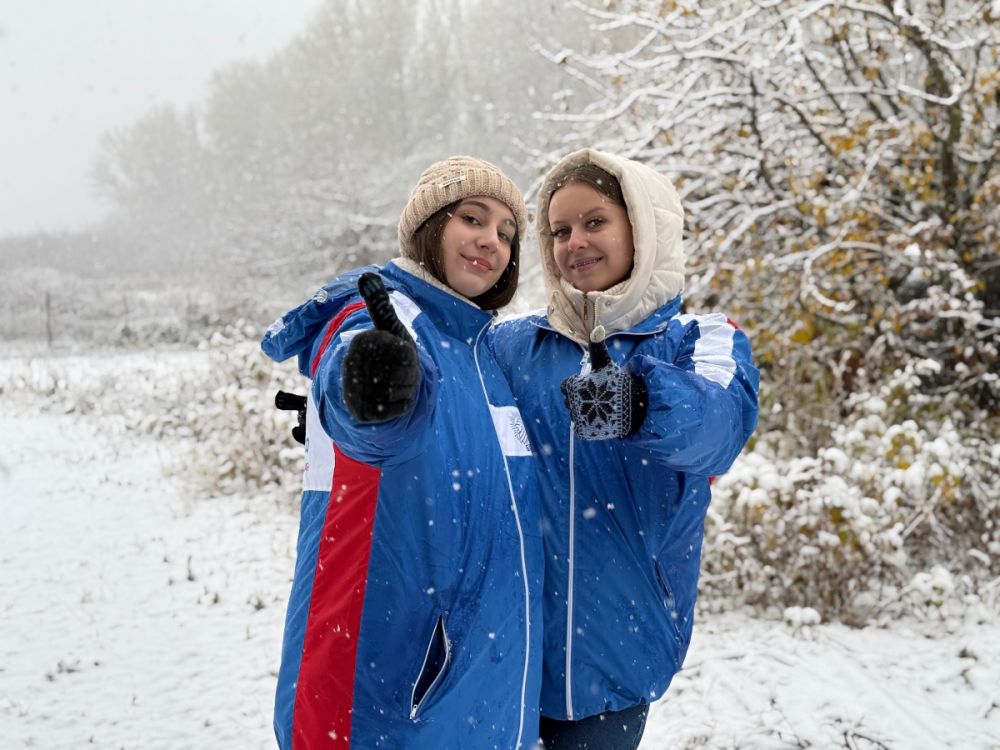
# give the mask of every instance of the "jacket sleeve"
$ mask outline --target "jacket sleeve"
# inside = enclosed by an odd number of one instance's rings
[[[672,322],[660,344],[661,351],[674,353],[669,362],[647,353],[638,353],[629,360],[628,367],[645,381],[649,398],[648,413],[639,431],[625,441],[651,451],[673,470],[706,475],[720,475],[730,467],[757,425],[759,373],[753,363],[748,338],[721,313],[704,316],[683,316]],[[670,338],[679,337],[677,346],[671,346]]]
[[[437,366],[418,337],[416,341],[420,368],[420,380],[413,407],[405,414],[397,418],[378,422],[359,423],[352,417],[343,400],[341,380],[342,364],[352,338],[363,330],[373,328],[367,312],[363,306],[347,318],[322,352],[313,378],[312,393],[323,428],[340,449],[353,458],[372,465],[391,464],[408,460],[423,451],[429,438],[429,426],[436,406],[439,378]]]

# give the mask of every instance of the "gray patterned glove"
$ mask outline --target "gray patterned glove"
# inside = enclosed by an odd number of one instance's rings
[[[589,346],[591,361],[591,371],[584,375],[571,376],[562,382],[561,389],[577,437],[584,440],[602,440],[627,437],[638,430],[647,412],[648,394],[642,379],[618,366],[612,361],[604,340],[604,329],[599,325],[591,335]]]

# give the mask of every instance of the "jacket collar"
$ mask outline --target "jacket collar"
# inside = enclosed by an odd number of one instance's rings
[[[494,312],[483,310],[468,299],[458,294],[435,278],[415,261],[404,258],[396,258],[381,269],[380,273],[388,287],[398,290],[415,301],[422,312],[430,318],[438,328],[463,341],[473,343],[481,330],[493,320]]]
[[[657,308],[643,318],[639,322],[628,328],[617,328],[608,334],[609,336],[620,335],[630,335],[643,336],[656,334],[662,332],[673,318],[680,314],[682,299],[681,294]],[[565,331],[554,324],[550,314],[545,316],[541,315],[533,316],[530,322],[541,328],[559,333],[563,335],[567,335]],[[586,343],[585,339],[570,336],[581,343]]]

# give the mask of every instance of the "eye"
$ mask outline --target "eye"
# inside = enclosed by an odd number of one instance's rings
[[[602,217],[594,217],[587,221],[586,226],[589,229],[596,229],[606,223],[606,220]]]
[[[563,239],[569,236],[569,229],[566,227],[559,227],[550,230],[551,236],[555,239]]]
[[[503,231],[498,232],[499,237],[505,244],[511,244],[512,240],[512,236],[508,233]]]
[[[471,214],[466,214],[462,216],[463,221],[471,225],[475,226],[479,226],[480,222],[479,218]]]

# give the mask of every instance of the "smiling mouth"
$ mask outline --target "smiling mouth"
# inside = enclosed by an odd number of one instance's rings
[[[464,256],[462,256],[468,264],[478,271],[485,272],[493,271],[493,267],[487,260],[480,258],[475,258]]]
[[[569,267],[573,270],[584,270],[599,262],[602,258],[587,258],[575,262]]]

